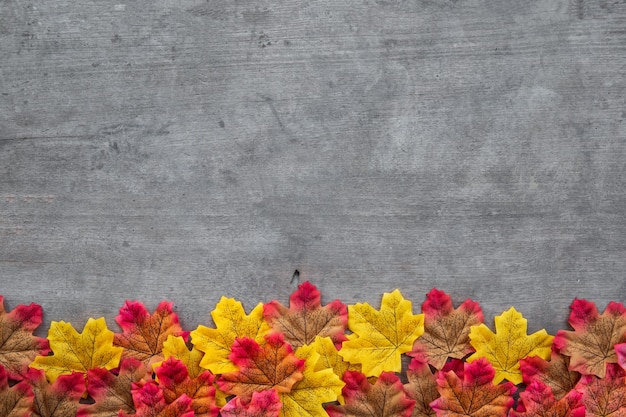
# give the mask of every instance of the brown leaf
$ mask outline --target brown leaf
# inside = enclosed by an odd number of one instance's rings
[[[520,361],[520,368],[524,384],[529,385],[532,381],[537,380],[547,385],[551,388],[555,398],[560,399],[573,389],[580,378],[580,373],[569,370],[569,357],[561,354],[553,350],[551,356],[551,360],[547,361],[540,357],[536,356],[528,357]]]
[[[32,387],[34,394],[34,399],[32,409],[32,417],[75,417],[79,406],[79,401],[85,390],[85,378],[84,374],[77,372],[67,375],[60,375],[51,385],[47,381],[43,371],[35,369],[30,369],[27,375]]]
[[[32,405],[34,396],[31,388],[25,380],[9,388],[7,374],[4,367],[0,366],[0,416],[5,417],[26,417],[30,416],[30,409]]]
[[[434,410],[429,404],[436,400],[439,396],[436,379],[429,366],[424,359],[413,358],[406,373],[408,381],[404,386],[405,390],[410,398],[416,401],[416,403],[412,413],[412,417],[425,417],[429,416],[434,417],[436,414]]]

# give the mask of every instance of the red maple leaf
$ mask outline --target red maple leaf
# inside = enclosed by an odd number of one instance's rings
[[[164,301],[159,304],[154,313],[151,316],[142,303],[135,301],[126,301],[115,320],[124,332],[115,334],[114,345],[124,348],[122,358],[132,357],[141,361],[150,369],[152,364],[164,360],[162,353],[164,343],[170,335],[177,336],[181,335],[188,336],[182,331],[177,314],[172,311],[172,303]]]
[[[536,379],[528,386],[524,392],[520,393],[520,403],[517,410],[510,410],[510,417],[585,417],[585,408],[582,402],[582,394],[574,390],[570,391],[567,395],[558,400],[554,396],[550,387]]]
[[[250,399],[253,392],[274,389],[280,393],[289,392],[294,384],[303,378],[304,361],[296,357],[290,345],[285,343],[281,333],[266,335],[266,343],[260,345],[253,339],[245,337],[236,339],[232,347],[232,353],[228,356],[232,362],[239,367],[239,371],[222,374],[217,383],[221,391],[231,394],[241,396],[245,400]]]
[[[381,417],[410,417],[416,401],[409,398],[399,378],[392,372],[382,372],[373,385],[369,383],[365,375],[357,371],[346,371],[342,379],[346,384],[342,390],[342,394],[346,405],[328,405],[326,410],[330,417],[358,417],[362,416]]]
[[[322,308],[321,303],[321,294],[315,286],[306,281],[290,296],[290,308],[286,308],[275,300],[263,306],[264,318],[274,330],[284,334],[285,341],[295,349],[301,346],[313,343],[316,336],[325,337],[330,337],[338,349],[346,338],[344,333],[347,327],[348,315],[347,307],[336,299]]]
[[[85,391],[85,377],[83,373],[75,372],[71,374],[61,375],[51,384],[47,382],[44,371],[32,368],[25,374],[31,385],[34,394],[34,398],[32,408],[32,417],[75,417],[79,405],[79,401]]]
[[[551,388],[556,399],[560,399],[573,389],[580,378],[580,373],[569,369],[569,365],[570,361],[568,356],[561,355],[554,349],[551,354],[551,358],[549,362],[540,357],[534,356],[525,358],[520,361],[520,368],[524,384],[530,385],[532,381],[537,380],[547,385]]]
[[[603,417],[607,416],[616,417],[626,417],[626,371],[616,364],[607,364],[606,374],[604,378],[600,378],[590,375],[583,376],[576,387],[577,390],[583,394],[583,401],[586,411],[586,416],[594,416]]]
[[[272,389],[260,392],[253,392],[250,402],[245,403],[240,397],[236,397],[227,403],[220,411],[221,417],[278,417],[282,406],[280,399],[276,391]]]
[[[512,395],[516,390],[516,386],[510,382],[493,385],[495,371],[489,362],[484,358],[480,358],[471,363],[465,363],[462,378],[453,371],[439,371],[437,378],[438,390],[441,396],[430,404],[435,411],[438,417],[451,416],[462,416],[483,417],[506,416],[514,401]]]
[[[437,383],[434,375],[425,359],[421,358],[413,358],[406,373],[408,382],[404,387],[408,397],[416,401],[412,414],[413,417],[435,416],[435,412],[429,404],[439,397],[439,393],[437,389]]]
[[[184,395],[192,399],[190,408],[194,411],[195,417],[217,417],[219,409],[215,404],[215,396],[216,390],[213,384],[215,377],[210,371],[204,371],[195,378],[190,379],[186,365],[183,362],[172,357],[170,357],[159,366],[155,371],[157,377],[165,399],[166,403],[172,403],[178,398]]]
[[[132,394],[136,410],[134,417],[194,417],[194,412],[190,407],[192,399],[183,394],[173,402],[168,404],[165,399],[162,391],[155,382],[149,382],[142,386],[135,384],[132,390]]]
[[[8,383],[8,376],[3,366],[0,366],[0,416],[7,417],[29,417],[34,395],[32,389],[26,381],[22,381],[10,387]]]

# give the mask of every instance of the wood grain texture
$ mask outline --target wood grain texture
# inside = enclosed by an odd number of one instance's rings
[[[626,290],[626,2],[622,0],[488,1],[472,0],[261,0],[257,1],[175,0],[127,1],[3,0],[0,4],[0,291],[9,307],[33,301],[43,305],[46,320],[67,320],[81,327],[90,316],[106,316],[109,326],[125,299],[139,299],[153,309],[161,299],[173,300],[186,330],[210,321],[209,313],[222,294],[239,298],[247,308],[275,298],[285,304],[296,283],[291,276],[296,268],[322,290],[324,300],[378,303],[383,292],[398,288],[418,306],[432,286],[448,291],[457,303],[470,296],[482,304],[487,322],[513,304],[529,319],[529,330],[563,328],[573,297],[592,299],[602,309],[609,300],[624,301]]]

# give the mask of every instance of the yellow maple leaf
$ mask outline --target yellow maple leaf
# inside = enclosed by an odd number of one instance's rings
[[[328,402],[335,401],[341,393],[344,383],[334,372],[332,368],[319,368],[320,364],[320,355],[316,352],[315,348],[312,344],[303,346],[297,349],[295,355],[299,358],[305,360],[305,365],[303,373],[303,379],[296,383],[289,392],[280,393],[280,397],[282,405],[280,413],[280,417],[327,417],[327,413],[321,404]]]
[[[162,353],[166,361],[170,356],[181,361],[186,365],[189,376],[190,379],[194,379],[206,370],[199,365],[204,355],[203,352],[194,347],[190,350],[185,341],[181,336],[177,336],[169,335],[163,345]],[[162,361],[152,364],[152,369],[155,370],[164,362]]]
[[[320,356],[315,367],[315,370],[320,370],[328,368],[333,369],[334,373],[341,379],[346,370],[353,370],[360,371],[361,369],[360,364],[351,364],[348,362],[343,360],[330,337],[325,337],[317,336],[311,345]]]
[[[37,356],[29,367],[45,370],[47,379],[52,383],[61,375],[76,372],[86,373],[89,369],[100,368],[105,368],[109,370],[118,367],[123,349],[113,346],[114,333],[108,329],[104,318],[95,319],[90,318],[85,325],[82,333],[78,333],[70,323],[52,321],[48,334],[48,338],[53,356]]]
[[[391,293],[384,293],[380,310],[376,310],[367,303],[348,305],[348,328],[353,332],[343,344],[339,354],[347,361],[354,364],[361,363],[364,375],[369,376],[377,376],[384,371],[401,372],[401,355],[411,350],[414,342],[424,331],[424,314],[412,314],[412,303],[404,298],[397,289]]]
[[[468,363],[483,357],[488,360],[496,371],[492,383],[497,384],[506,379],[515,384],[519,384],[523,381],[520,369],[520,360],[530,356],[538,356],[546,360],[550,359],[553,336],[549,335],[544,329],[536,332],[531,335],[527,335],[527,320],[512,307],[495,318],[495,334],[484,324],[470,327],[470,342],[476,351],[467,359]]]
[[[209,370],[215,374],[220,374],[237,371],[238,369],[227,356],[231,353],[231,348],[236,338],[248,337],[253,339],[260,344],[264,343],[264,336],[271,329],[263,317],[263,304],[259,303],[247,316],[241,302],[231,298],[222,297],[211,314],[217,328],[211,328],[201,325],[195,330],[191,332],[192,344],[200,351],[205,353],[200,363],[201,367]]]

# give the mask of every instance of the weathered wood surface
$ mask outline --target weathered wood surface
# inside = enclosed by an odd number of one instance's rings
[[[593,299],[602,309],[609,300],[626,301],[626,0],[481,1],[477,0],[295,0],[269,1],[163,0],[137,1],[1,0],[0,5],[0,289],[8,308],[33,301],[43,305],[47,320],[67,320],[81,327],[89,316],[105,316],[110,324],[125,299],[140,299],[153,309],[161,299],[173,300],[187,330],[210,321],[209,313],[221,295],[237,297],[248,307],[276,298],[284,304],[295,285],[291,276],[296,268],[321,289],[326,300],[378,303],[383,292],[398,288],[419,307],[431,287],[445,289],[458,302],[469,296],[481,302],[488,320],[514,304],[529,320],[529,330],[563,328],[573,297]]]

